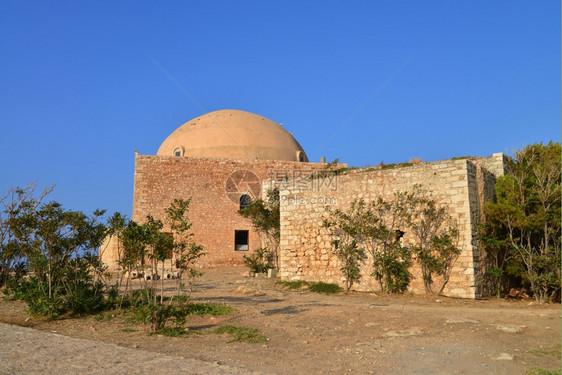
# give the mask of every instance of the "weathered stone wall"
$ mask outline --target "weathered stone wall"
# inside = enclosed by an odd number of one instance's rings
[[[505,167],[508,157],[502,153],[495,153],[491,158],[482,158],[471,160],[476,166],[478,186],[478,210],[475,212],[473,241],[475,242],[478,249],[478,259],[479,263],[478,272],[475,276],[476,280],[475,284],[479,289],[479,294],[483,296],[494,294],[495,283],[493,279],[487,272],[493,261],[478,242],[478,225],[484,224],[486,219],[483,212],[485,202],[495,202],[495,183],[497,178],[505,174]]]
[[[495,167],[494,171],[499,173],[503,160],[503,154],[496,154],[485,162],[471,161],[466,159],[440,161],[390,169],[370,168],[354,170],[338,175],[336,181],[320,182],[313,186],[285,186],[281,191],[281,245],[280,253],[281,263],[280,272],[283,279],[288,280],[298,279],[342,283],[339,260],[332,253],[331,238],[322,226],[323,220],[333,208],[348,209],[354,200],[362,198],[370,200],[380,197],[388,200],[392,199],[395,191],[409,191],[414,184],[421,184],[428,194],[440,204],[448,207],[449,213],[457,222],[459,227],[461,254],[455,264],[448,284],[444,292],[448,295],[469,298],[481,297],[479,261],[477,245],[477,233],[481,212],[481,200],[490,199],[490,188],[495,180],[495,174],[483,167],[491,165]],[[365,291],[378,290],[378,286],[371,275],[371,259],[366,259],[362,267],[362,276],[360,282],[354,285],[354,289]],[[424,293],[420,267],[413,267],[411,271],[414,277],[411,283],[411,292]],[[441,280],[435,280],[435,287],[440,286]]]
[[[291,177],[298,172],[324,168],[326,164],[263,160],[246,160],[142,155],[137,155],[135,161],[133,221],[144,222],[148,213],[165,222],[165,210],[175,198],[191,199],[189,218],[193,222],[192,231],[196,242],[202,244],[208,254],[200,261],[201,265],[209,266],[239,264],[243,264],[243,255],[247,255],[261,246],[260,238],[253,228],[250,221],[241,217],[237,212],[239,208],[238,198],[245,192],[255,192],[258,197],[262,188],[254,183],[253,177],[257,176],[258,182],[273,178],[278,180],[282,176]],[[249,230],[249,251],[235,251],[234,246],[234,230]],[[234,180],[229,180],[229,176],[234,176]]]

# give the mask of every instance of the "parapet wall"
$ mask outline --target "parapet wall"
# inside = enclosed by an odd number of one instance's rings
[[[289,184],[280,191],[281,213],[280,275],[283,279],[334,282],[342,284],[340,262],[332,252],[331,238],[321,224],[331,209],[348,209],[352,202],[358,199],[373,200],[380,197],[391,201],[396,191],[410,191],[414,184],[421,184],[423,189],[440,204],[447,207],[450,215],[457,221],[460,235],[460,246],[462,251],[454,266],[448,284],[444,291],[446,295],[469,298],[482,297],[481,276],[477,239],[478,224],[481,220],[481,207],[483,202],[493,198],[493,185],[498,174],[503,174],[503,154],[495,154],[491,158],[473,160],[463,159],[423,163],[391,169],[371,168],[352,170],[336,176],[330,181],[324,181],[313,186],[300,186],[296,184]],[[362,266],[361,280],[353,286],[355,290],[375,291],[379,288],[371,274],[371,261],[368,257]],[[412,293],[424,293],[420,267],[413,267],[411,271],[414,277],[410,286]],[[440,286],[441,280],[435,280],[435,290]]]

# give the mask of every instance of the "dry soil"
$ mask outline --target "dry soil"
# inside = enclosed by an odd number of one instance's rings
[[[537,304],[530,300],[501,300],[494,298],[474,301],[442,297],[405,295],[395,296],[367,293],[342,293],[335,295],[325,295],[304,291],[291,291],[276,283],[277,279],[243,277],[244,268],[217,268],[206,270],[191,294],[193,301],[231,305],[236,311],[228,316],[191,316],[186,324],[190,330],[204,332],[223,324],[258,328],[267,338],[267,345],[232,342],[224,335],[191,335],[185,338],[172,338],[161,336],[148,336],[146,327],[125,322],[121,315],[108,322],[98,322],[92,317],[49,320],[27,315],[22,302],[0,301],[0,322],[33,328],[23,331],[3,325],[0,333],[4,338],[0,344],[0,373],[52,373],[59,370],[69,373],[87,373],[99,366],[95,373],[154,373],[155,368],[160,373],[236,373],[253,372],[287,374],[339,374],[344,373],[371,374],[522,374],[534,367],[553,370],[560,368],[560,304]],[[56,357],[67,359],[70,369],[57,367]],[[174,283],[168,281],[165,288],[172,289]]]

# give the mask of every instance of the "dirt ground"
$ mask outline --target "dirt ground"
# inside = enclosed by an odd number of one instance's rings
[[[191,335],[185,338],[172,338],[161,336],[148,336],[144,326],[125,323],[123,317],[118,316],[108,322],[98,322],[92,317],[51,320],[26,315],[24,303],[0,300],[0,321],[72,337],[89,339],[152,352],[193,359],[266,373],[291,374],[350,373],[371,374],[522,374],[534,367],[553,370],[560,368],[560,304],[539,305],[530,300],[499,300],[494,298],[474,301],[432,296],[392,296],[367,293],[342,293],[335,295],[325,295],[302,291],[291,291],[275,283],[278,279],[243,277],[244,268],[219,268],[206,270],[191,295],[193,301],[230,305],[237,310],[228,316],[191,316],[186,324],[190,330],[206,330],[225,324],[258,328],[268,338],[267,345],[228,342],[228,337],[220,335]],[[133,328],[135,332],[123,332],[124,328]],[[165,285],[171,290],[174,282]]]

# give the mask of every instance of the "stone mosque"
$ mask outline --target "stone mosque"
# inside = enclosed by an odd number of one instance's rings
[[[490,293],[485,283],[483,256],[478,247],[478,226],[483,220],[482,210],[483,202],[494,199],[494,184],[497,177],[503,175],[506,156],[500,152],[489,157],[454,159],[432,162],[404,163],[392,168],[356,168],[322,178],[310,178],[331,166],[323,161],[311,163],[301,145],[282,125],[259,115],[239,110],[220,110],[202,115],[183,124],[165,139],[155,155],[135,155],[133,220],[143,222],[149,214],[165,222],[165,210],[175,198],[191,199],[189,216],[195,241],[203,245],[207,255],[199,261],[201,267],[243,265],[243,256],[262,246],[260,238],[249,221],[238,214],[238,210],[254,198],[264,196],[269,188],[276,186],[280,188],[281,236],[279,255],[279,275],[282,280],[301,280],[343,283],[338,259],[332,254],[330,237],[320,225],[328,210],[348,208],[355,199],[373,200],[379,197],[391,199],[395,191],[407,191],[418,183],[440,204],[445,205],[459,225],[461,254],[455,263],[444,295],[475,299]],[[375,292],[378,288],[366,261],[363,267],[361,280],[353,286],[355,290]],[[117,246],[112,238],[102,254],[102,260],[111,268],[117,268]],[[421,271],[414,266],[410,290],[414,293],[424,293]],[[347,167],[341,163],[337,168]]]

